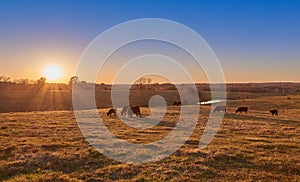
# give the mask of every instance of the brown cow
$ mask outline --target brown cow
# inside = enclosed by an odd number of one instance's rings
[[[240,113],[244,112],[247,113],[248,111],[248,107],[239,107],[236,111],[236,113],[240,112]]]
[[[116,115],[117,111],[117,109],[112,108],[108,110],[110,111],[107,112],[107,116],[112,116],[112,114]]]
[[[135,116],[140,116],[141,117],[140,107],[138,106],[131,106],[130,109],[129,108],[127,112],[128,116],[132,117],[132,115],[133,113],[137,115]]]
[[[274,110],[270,110],[270,113],[274,116],[278,116],[278,110],[272,109]]]

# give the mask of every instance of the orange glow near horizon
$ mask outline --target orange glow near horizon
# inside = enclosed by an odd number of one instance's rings
[[[56,82],[60,81],[61,77],[62,79],[63,73],[62,69],[61,67],[57,65],[51,64],[52,65],[48,65],[44,68],[43,72],[43,76],[46,77],[47,81],[52,82]]]

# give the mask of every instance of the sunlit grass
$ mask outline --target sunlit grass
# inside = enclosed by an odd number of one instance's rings
[[[155,163],[140,165],[132,165],[116,162],[102,155],[89,145],[81,133],[74,118],[74,114],[70,111],[58,111],[7,113],[0,114],[0,180],[19,181],[110,181],[118,180],[123,181],[197,181],[202,180],[231,181],[235,180],[244,181],[300,181],[300,96],[295,97],[291,101],[282,96],[274,96],[255,99],[248,99],[244,101],[228,101],[228,112],[217,135],[211,144],[204,150],[198,150],[198,143],[208,117],[210,106],[201,106],[201,113],[196,129],[191,137],[181,149],[165,159]],[[167,135],[176,123],[179,116],[179,108],[173,106],[168,109],[163,121],[152,129],[144,130],[133,129],[123,124],[115,117],[108,117],[104,114],[108,109],[100,109],[99,112],[110,130],[120,138],[136,143],[145,143],[157,140]],[[248,114],[239,114],[233,113],[238,105],[248,105],[250,109]],[[279,117],[274,117],[267,111],[271,108],[279,109]],[[142,113],[147,114],[150,110],[143,108]]]

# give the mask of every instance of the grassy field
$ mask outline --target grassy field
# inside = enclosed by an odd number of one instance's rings
[[[264,97],[227,101],[228,111],[216,137],[207,148],[200,151],[197,147],[208,117],[210,106],[202,106],[197,126],[193,134],[182,148],[162,161],[148,164],[138,165],[125,164],[114,161],[99,153],[85,140],[78,128],[73,111],[20,112],[0,113],[0,181],[135,181],[234,181],[300,181],[300,96],[288,96],[292,99],[287,101],[287,96],[264,96]],[[157,140],[167,135],[176,124],[180,113],[180,107],[169,106],[163,120],[152,129],[144,130],[133,129],[120,122],[116,117],[108,117],[104,114],[108,109],[99,109],[100,114],[111,131],[120,138],[136,143],[145,143]],[[235,109],[239,106],[248,106],[250,110],[248,114],[235,114]],[[274,117],[267,111],[271,109],[279,109],[279,117]],[[149,109],[142,107],[142,114],[149,114]]]

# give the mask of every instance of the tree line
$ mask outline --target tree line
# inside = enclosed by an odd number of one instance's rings
[[[40,77],[40,78],[35,80],[33,79],[23,79],[25,78],[17,79],[13,79],[13,81],[10,77],[2,75],[1,77],[0,75],[0,83],[12,83],[26,85],[43,85],[47,83],[47,79],[44,77]],[[82,83],[88,83],[85,81],[80,81],[78,76],[73,76],[69,79],[68,84],[71,85]]]

